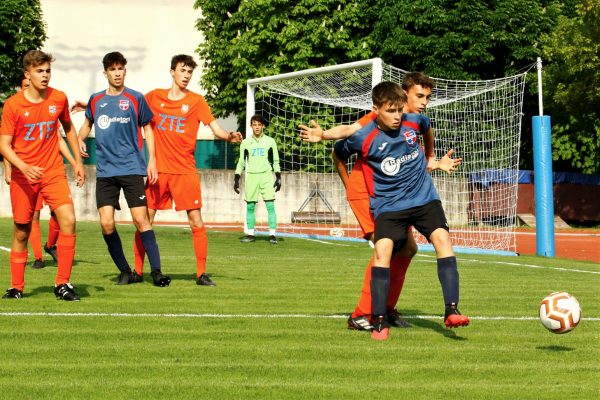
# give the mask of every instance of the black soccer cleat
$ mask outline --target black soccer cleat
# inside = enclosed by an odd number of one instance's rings
[[[50,246],[49,247],[45,242],[44,247],[45,252],[49,254],[53,259],[56,263],[58,261],[57,250],[57,249],[56,245]]]
[[[355,317],[349,316],[348,320],[347,321],[348,329],[352,330],[365,331],[371,331],[373,328],[368,318],[364,316],[359,316]]]
[[[279,244],[278,243],[278,242],[275,236],[273,235],[271,235],[269,240],[270,244],[275,245]]]
[[[162,274],[161,270],[152,270],[151,273],[154,285],[158,287],[166,287],[170,285],[171,279],[170,277]]]
[[[205,286],[216,286],[216,285],[209,277],[209,276],[204,273],[197,278],[196,284],[198,285]]]
[[[80,301],[80,297],[78,295],[75,291],[73,286],[69,283],[65,283],[55,287],[54,292],[57,299],[61,299],[67,301]]]
[[[32,268],[35,269],[41,269],[45,267],[45,263],[44,260],[40,259],[36,259],[32,264]]]
[[[121,272],[117,280],[117,285],[128,285],[131,281],[131,279],[132,271],[130,270],[126,271],[121,271]]]
[[[22,299],[23,296],[22,291],[15,288],[10,288],[8,289],[7,289],[5,294],[1,297],[4,299]]]
[[[411,328],[412,326],[411,324],[404,320],[402,314],[395,309],[388,309],[387,312],[387,318],[390,325],[390,326],[402,328]]]
[[[255,236],[251,235],[247,235],[247,236],[241,239],[240,240],[241,243],[250,243],[255,242]]]
[[[133,271],[131,274],[129,283],[131,284],[134,283],[142,283],[143,281],[143,277],[142,275],[138,275],[136,271]]]

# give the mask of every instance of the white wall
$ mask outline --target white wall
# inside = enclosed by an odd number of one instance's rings
[[[101,61],[105,54],[112,51],[121,51],[128,60],[126,86],[144,93],[158,87],[171,87],[170,60],[173,55],[182,53],[192,55],[199,62],[195,50],[204,37],[195,28],[195,20],[201,16],[200,10],[193,10],[193,0],[42,0],[43,17],[46,23],[48,39],[42,50],[52,53],[56,59],[52,66],[51,86],[66,92],[71,103],[75,100],[87,100],[91,94],[105,88],[107,84]],[[196,69],[190,89],[202,94],[206,92],[198,83],[203,70],[201,66]],[[233,130],[237,127],[235,118],[219,121],[225,129]],[[77,129],[83,121],[83,113],[72,116]]]

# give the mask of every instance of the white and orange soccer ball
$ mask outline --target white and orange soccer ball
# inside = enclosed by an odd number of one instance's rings
[[[576,298],[565,292],[553,292],[544,298],[541,303],[539,313],[542,324],[551,332],[560,334],[569,332],[577,326],[581,317],[581,308]]]

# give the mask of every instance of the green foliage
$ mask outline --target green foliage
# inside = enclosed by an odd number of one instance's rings
[[[41,5],[39,0],[1,0],[0,5],[0,45],[0,94],[7,95],[13,91],[23,70],[21,59],[28,50],[40,48],[46,39],[45,27],[42,17]]]
[[[263,0],[243,1],[221,0],[197,0],[194,7],[202,9],[202,15],[197,22],[197,28],[204,34],[206,41],[200,44],[197,51],[201,59],[205,60],[205,69],[201,84],[208,90],[206,97],[217,115],[237,114],[241,122],[245,120],[245,105],[246,83],[248,79],[305,69],[311,67],[335,64],[372,57],[373,53],[368,43],[357,39],[364,36],[368,21],[363,18],[364,2],[355,0],[302,0],[295,2],[283,0]]]
[[[544,55],[549,63],[544,72],[544,93],[546,100],[546,106],[552,116],[553,158],[557,165],[587,173],[600,173],[600,117],[597,112],[600,108],[600,27],[600,0],[581,0],[576,18],[560,17],[557,29],[544,37]]]

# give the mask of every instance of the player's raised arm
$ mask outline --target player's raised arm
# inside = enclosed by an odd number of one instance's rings
[[[71,106],[69,110],[71,113],[75,113],[85,111],[87,107],[88,104],[89,103],[78,100],[76,100]]]
[[[230,143],[241,143],[243,138],[241,132],[228,132],[224,130],[216,120],[213,120],[209,125],[210,128],[215,136],[220,139],[226,141]]]
[[[304,142],[318,143],[322,140],[335,140],[347,138],[353,134],[363,126],[360,123],[356,122],[350,125],[339,125],[325,131],[312,119],[310,122],[310,127],[303,124],[299,125],[300,131],[300,136]]]
[[[455,151],[451,149],[439,160],[432,162],[432,170],[438,169],[444,171],[449,174],[455,171],[462,161],[462,158],[451,158]]]

